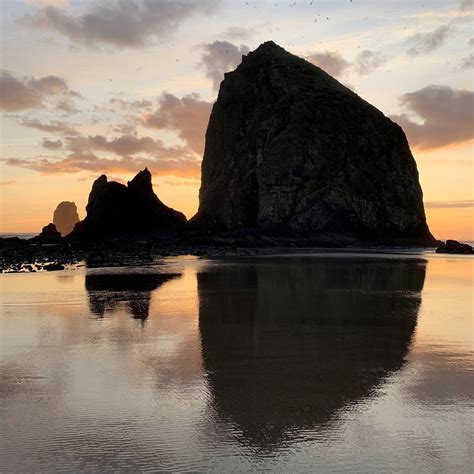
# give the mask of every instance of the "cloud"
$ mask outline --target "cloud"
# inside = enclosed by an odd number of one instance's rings
[[[73,153],[63,159],[55,160],[41,157],[36,157],[32,159],[27,159],[11,158],[1,160],[8,165],[36,171],[46,175],[69,173],[74,173],[82,171],[88,171],[96,173],[135,173],[140,169],[147,167],[157,176],[174,176],[188,178],[198,178],[200,175],[200,161],[183,158],[160,159],[139,157],[135,158],[102,158],[92,153]]]
[[[418,33],[409,38],[409,42],[412,46],[407,50],[407,54],[411,56],[416,56],[422,54],[426,54],[431,52],[441,47],[445,41],[448,36],[450,29],[450,25],[442,25],[431,32],[425,33]]]
[[[4,186],[11,185],[17,182],[15,181],[17,180],[3,180],[5,181],[0,181],[0,186]]]
[[[225,39],[242,40],[247,40],[253,37],[256,31],[252,28],[236,26],[229,27],[218,36]]]
[[[199,186],[202,180],[198,179],[189,179],[187,180],[183,180],[175,181],[177,180],[172,181],[168,180],[161,183],[162,185],[175,186]]]
[[[54,120],[47,123],[43,123],[36,119],[26,119],[19,122],[22,126],[39,130],[50,133],[56,133],[67,136],[77,136],[81,133],[74,129],[72,125],[68,123],[60,121]]]
[[[470,54],[470,55],[462,59],[459,68],[464,70],[474,68],[474,54]]]
[[[405,94],[400,97],[400,104],[407,108],[411,114],[415,114],[422,119],[423,123],[414,122],[409,114],[394,115],[390,117],[404,129],[412,146],[420,150],[428,150],[468,142],[474,138],[474,129],[472,125],[474,117],[474,92],[466,90],[454,89],[448,86],[430,85],[420,90]]]
[[[238,46],[226,41],[215,41],[202,46],[203,52],[198,67],[204,71],[206,77],[212,81],[214,90],[218,90],[221,82],[224,77],[224,73],[234,69],[241,62],[242,56],[248,54],[249,50],[249,46],[243,45]]]
[[[387,62],[386,58],[380,54],[369,50],[364,50],[357,56],[355,64],[355,68],[357,72],[361,75],[365,75],[370,73]]]
[[[474,9],[474,1],[472,0],[460,0],[460,11],[463,12],[467,11],[472,10]]]
[[[147,167],[155,171],[157,175],[170,175],[187,178],[196,178],[200,176],[200,158],[186,146],[166,146],[163,141],[149,137],[138,137],[130,135],[123,135],[110,139],[101,134],[94,136],[68,136],[56,142],[47,139],[43,140],[43,147],[50,149],[57,149],[61,147],[68,152],[61,157],[47,156],[39,156],[28,159],[20,158],[7,158],[0,160],[8,165],[37,171],[43,174],[74,173],[79,171],[125,173],[132,173],[139,169]],[[112,157],[99,156],[103,153],[116,156]]]
[[[36,13],[24,16],[21,20],[22,23],[33,28],[54,32],[64,36],[74,43],[99,46],[104,45],[120,48],[132,48],[139,47],[149,44],[170,33],[175,32],[183,21],[197,14],[210,14],[217,6],[220,0],[162,0],[158,1],[150,0],[109,0],[94,3],[79,15],[68,14],[64,9],[53,6],[49,6],[39,9]]]
[[[20,78],[13,76],[9,71],[0,71],[0,109],[11,112],[24,110],[34,108],[41,108],[45,106],[44,101],[50,97],[57,96],[61,97],[71,92],[79,97],[78,92],[69,91],[68,86],[65,80],[57,76],[50,75],[37,79],[33,77],[24,77]],[[69,102],[72,103],[72,99],[68,98]]]
[[[312,53],[306,56],[306,59],[313,64],[321,68],[332,76],[337,77],[341,76],[349,67],[350,63],[342,57],[341,53],[334,51],[326,51],[323,53],[317,53],[319,52]]]
[[[63,142],[60,140],[55,141],[53,140],[48,139],[44,138],[41,144],[43,146],[41,147],[51,150],[57,150],[63,147]]]
[[[128,101],[123,99],[117,98],[113,98],[108,101],[113,106],[115,106],[123,110],[142,109],[148,109],[152,107],[154,103],[149,100],[138,100]]]
[[[69,98],[70,97],[66,97],[60,100],[59,100],[57,104],[56,105],[56,109],[60,111],[66,112],[68,114],[74,114],[79,112],[79,111],[76,107],[74,101]]]
[[[135,124],[127,123],[125,124],[119,124],[115,126],[114,126],[112,130],[117,133],[119,133],[123,135],[136,135],[137,132]]]
[[[123,135],[109,141],[104,135],[96,135],[85,137],[67,137],[65,140],[67,148],[74,153],[83,153],[91,151],[102,151],[112,153],[119,156],[126,157],[141,153],[157,155],[157,156],[178,157],[190,154],[184,147],[167,147],[161,140],[148,137],[138,137],[131,135]]]
[[[201,100],[199,94],[195,93],[183,96],[181,99],[169,93],[164,92],[159,99],[159,109],[154,113],[147,113],[143,114],[139,117],[139,121],[142,126],[162,130],[167,130],[175,132],[189,147],[195,153],[202,155],[204,148],[205,129],[206,130],[212,106],[211,102]]]
[[[427,208],[467,208],[474,207],[474,200],[465,200],[463,201],[439,201],[425,202],[424,204],[426,209]]]

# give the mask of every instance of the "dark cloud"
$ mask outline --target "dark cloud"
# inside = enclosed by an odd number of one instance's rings
[[[81,133],[73,128],[73,125],[65,122],[55,120],[48,123],[43,123],[36,119],[27,119],[19,121],[20,125],[50,133],[57,133],[66,136],[77,136]]]
[[[249,47],[245,45],[238,46],[227,41],[215,41],[213,42],[202,46],[203,52],[198,67],[202,69],[207,77],[212,81],[214,90],[218,90],[221,82],[224,77],[224,73],[234,69],[241,62],[242,56],[248,54],[249,50]]]
[[[474,92],[465,90],[454,89],[448,86],[430,85],[418,91],[407,93],[400,97],[401,104],[409,110],[412,114],[416,114],[424,123],[415,122],[408,114],[395,115],[390,118],[400,124],[407,134],[410,144],[414,147],[422,150],[433,149],[451,145],[460,144],[472,140],[474,136],[474,129],[472,125],[474,118]]]
[[[378,53],[368,50],[364,50],[357,56],[355,64],[355,68],[357,72],[361,75],[365,75],[370,73],[387,62],[387,59],[382,55]]]
[[[474,38],[472,38],[468,41],[468,45],[471,47],[473,47],[474,45]]]
[[[212,103],[201,100],[199,94],[190,94],[182,97],[181,99],[169,93],[163,93],[159,99],[159,109],[154,113],[148,113],[142,114],[139,118],[140,124],[146,127],[162,130],[167,130],[175,132],[189,147],[194,152],[200,155],[203,153],[205,132],[212,107]]]
[[[332,76],[337,77],[341,76],[349,67],[350,63],[342,57],[340,53],[336,51],[326,51],[323,53],[317,53],[319,52],[312,53],[306,56],[306,59],[313,64],[321,68]]]
[[[89,45],[106,45],[120,48],[144,46],[153,42],[165,35],[175,31],[183,21],[197,14],[205,14],[212,13],[220,1],[215,0],[109,0],[92,4],[84,13],[77,15],[68,14],[64,9],[52,6],[41,8],[35,13],[22,18],[21,23],[37,29],[55,32],[64,36],[73,42]]]
[[[441,47],[447,38],[450,31],[450,25],[442,25],[431,32],[425,33],[418,33],[409,38],[409,42],[411,45],[407,52],[411,56],[415,56],[431,52]]]
[[[74,91],[69,91],[66,81],[60,77],[51,75],[37,79],[33,77],[24,77],[20,78],[13,76],[9,71],[0,71],[0,109],[7,111],[19,111],[34,108],[41,108],[45,106],[44,101],[49,98],[55,96],[59,97],[63,96],[63,100],[68,100],[71,105],[73,100],[64,96],[71,92],[79,97],[79,94]]]
[[[63,144],[64,143],[60,140],[56,140],[56,141],[44,138],[41,144],[43,146],[41,147],[51,150],[57,150],[62,148]]]
[[[425,202],[424,204],[426,209],[427,208],[467,208],[474,207],[474,200],[466,200],[464,201],[439,201]]]

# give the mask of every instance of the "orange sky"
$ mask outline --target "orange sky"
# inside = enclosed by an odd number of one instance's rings
[[[228,0],[189,0],[184,9],[157,1],[145,6],[134,24],[120,2],[111,2],[116,29],[105,29],[107,16],[97,0],[60,1],[16,0],[1,3],[1,44],[0,105],[2,110],[0,176],[0,232],[37,232],[50,221],[55,207],[61,200],[75,201],[82,219],[92,181],[104,172],[111,179],[126,181],[147,165],[152,171],[155,191],[162,201],[192,217],[197,208],[201,161],[206,123],[223,73],[236,67],[242,55],[269,39],[321,66],[404,127],[418,165],[429,226],[436,237],[474,240],[473,149],[473,73],[472,2],[434,0],[423,6],[406,1],[368,2],[299,2],[292,6],[263,1],[235,3]],[[82,21],[86,16],[95,18],[95,24]]]

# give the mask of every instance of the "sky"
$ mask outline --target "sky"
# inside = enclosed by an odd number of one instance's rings
[[[473,140],[474,136],[474,0],[303,0],[292,1],[180,0],[0,0],[0,107],[1,117],[0,178],[0,232],[38,232],[50,221],[59,201],[75,201],[82,219],[93,180],[105,172],[109,179],[125,183],[146,166],[153,174],[154,190],[164,203],[191,216],[197,211],[204,137],[209,115],[225,72],[235,69],[243,55],[268,39],[320,66],[403,127],[417,163],[429,226],[436,237],[443,239],[474,240]]]

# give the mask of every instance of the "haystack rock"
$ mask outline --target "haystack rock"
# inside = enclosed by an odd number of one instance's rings
[[[86,207],[87,215],[80,225],[76,225],[74,233],[79,233],[84,236],[95,237],[122,234],[136,234],[159,230],[177,230],[186,222],[186,218],[183,214],[168,207],[161,202],[153,190],[151,177],[151,173],[146,169],[139,172],[127,186],[113,181],[108,181],[105,175],[100,176],[93,184]]]
[[[284,233],[324,240],[431,245],[436,243],[427,226],[417,168],[403,130],[378,110],[319,68],[291,54],[272,42],[266,42],[243,58],[236,70],[226,74],[212,111],[207,131],[198,212],[192,221],[208,228],[236,231],[255,229],[263,232]]]
[[[54,212],[53,218],[53,222],[59,232],[64,236],[68,234],[73,230],[75,225],[79,220],[79,216],[77,212],[77,208],[75,202],[64,201],[59,203],[57,207]]]

